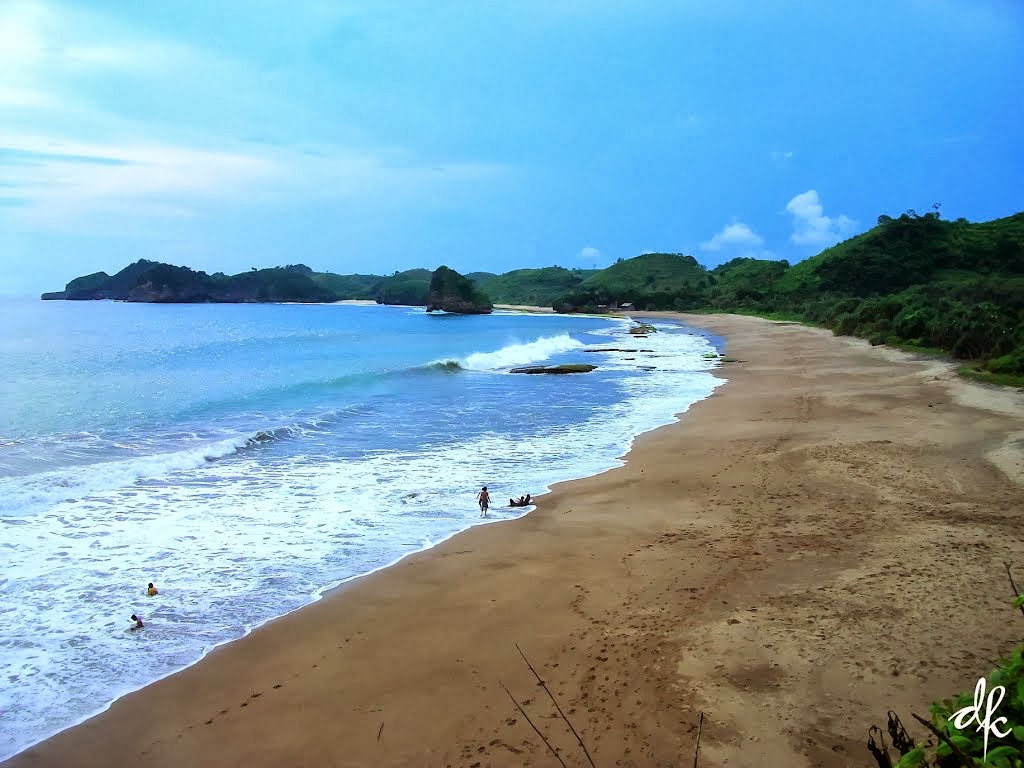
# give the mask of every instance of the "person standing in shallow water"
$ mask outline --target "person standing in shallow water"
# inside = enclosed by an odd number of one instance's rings
[[[480,517],[486,517],[489,505],[489,495],[486,484],[479,493],[477,497],[481,513]]]

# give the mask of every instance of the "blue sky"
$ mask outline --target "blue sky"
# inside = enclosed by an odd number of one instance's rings
[[[1013,0],[874,0],[843,4],[806,0],[521,0],[203,1],[0,0],[0,293],[30,293],[61,288],[71,277],[147,258],[227,273],[296,261],[338,272],[378,272],[445,263],[464,272],[551,265],[593,267],[654,250],[690,253],[709,266],[743,254],[798,260],[872,224],[877,216],[941,203],[944,216],[984,220],[1024,210],[1024,113],[1019,94],[1024,75],[1024,4]]]

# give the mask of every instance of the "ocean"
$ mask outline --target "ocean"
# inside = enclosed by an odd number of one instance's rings
[[[0,300],[0,735],[0,760],[100,711],[116,698],[194,663],[216,645],[241,637],[254,627],[316,600],[327,588],[393,563],[475,525],[514,519],[530,510],[507,507],[508,497],[541,493],[555,483],[618,467],[634,436],[669,422],[724,381],[711,375],[716,339],[680,325],[657,322],[659,332],[638,340],[628,335],[628,319],[549,315],[430,316],[420,308],[340,305],[168,305]],[[594,373],[558,376],[509,374],[509,366],[542,363],[596,363]],[[482,521],[474,497],[484,483],[492,493],[491,516]],[[132,612],[143,617],[146,629],[130,632]],[[652,350],[648,352],[592,352],[607,347]],[[157,584],[159,596],[145,596],[147,582]]]

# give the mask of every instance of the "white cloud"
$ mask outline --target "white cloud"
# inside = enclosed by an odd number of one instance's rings
[[[0,132],[0,148],[4,149],[3,174],[12,194],[26,201],[16,213],[23,221],[47,226],[72,224],[82,218],[106,214],[125,215],[186,216],[192,214],[192,207],[206,201],[249,193],[281,176],[281,169],[264,158],[238,153],[205,150],[162,144],[95,144],[32,136],[6,135]]]
[[[601,252],[597,248],[590,246],[585,246],[578,252],[578,258],[582,260],[593,261],[601,260]]]
[[[700,250],[716,252],[725,249],[733,249],[737,248],[756,249],[763,245],[764,240],[747,225],[737,220],[726,226],[709,240],[700,244]]]
[[[306,199],[362,201],[375,205],[401,204],[444,205],[462,187],[504,174],[509,169],[496,165],[472,163],[428,164],[398,152],[364,152],[338,147],[324,147],[315,151],[250,144],[227,149],[210,149],[163,143],[94,143],[0,133],[0,165],[8,194],[25,202],[9,214],[37,228],[73,230],[88,220],[90,229],[103,228],[116,229],[122,219],[143,216],[162,218],[200,215],[213,202],[234,206],[301,198]],[[580,255],[589,258],[588,250],[599,256],[597,249],[585,249]]]
[[[793,158],[795,154],[793,151],[773,151],[769,154],[773,160],[780,161],[787,161]]]
[[[102,98],[122,91],[167,93],[169,116],[192,102],[217,104],[229,127],[240,113],[274,135],[273,115],[286,114],[298,121],[314,108],[272,100],[261,85],[266,72],[221,53],[153,36],[127,26],[120,18],[42,0],[0,0],[0,173],[6,195],[23,202],[0,209],[0,228],[13,221],[33,229],[119,233],[129,224],[145,230],[147,220],[210,214],[213,202],[230,207],[295,200],[344,200],[351,206],[437,208],[457,204],[459,193],[512,171],[498,164],[451,161],[441,163],[391,147],[380,147],[363,140],[360,145],[322,144],[304,147],[222,138],[241,134],[189,114],[184,126],[162,116],[145,122],[128,108],[132,98]],[[305,9],[317,19],[334,10],[331,2]],[[94,82],[105,84],[97,93],[87,86]]]
[[[843,214],[836,217],[825,216],[823,207],[816,190],[810,190],[796,196],[789,201],[785,210],[793,215],[794,230],[790,240],[797,245],[818,246],[828,246],[834,244],[853,232],[857,222]]]

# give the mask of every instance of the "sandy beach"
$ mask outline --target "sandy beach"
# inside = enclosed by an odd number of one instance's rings
[[[117,701],[108,711],[11,759],[6,768],[89,766],[544,766],[559,765],[501,687],[502,682],[572,767],[589,763],[516,650],[517,643],[543,676],[599,766],[678,766],[692,762],[698,719],[704,713],[699,766],[868,766],[867,730],[894,709],[908,723],[934,699],[971,687],[1022,635],[1021,616],[1013,611],[1003,562],[1011,562],[1024,583],[1023,489],[1024,394],[963,382],[947,363],[907,355],[799,325],[733,316],[692,316],[686,322],[727,338],[726,384],[672,425],[640,437],[622,468],[558,486],[523,520],[477,528],[361,580],[215,651],[197,665]]]
[[[546,307],[533,305],[521,305],[495,304],[494,308],[498,310],[523,312],[527,313],[544,314],[553,314],[554,310],[550,307]]]

